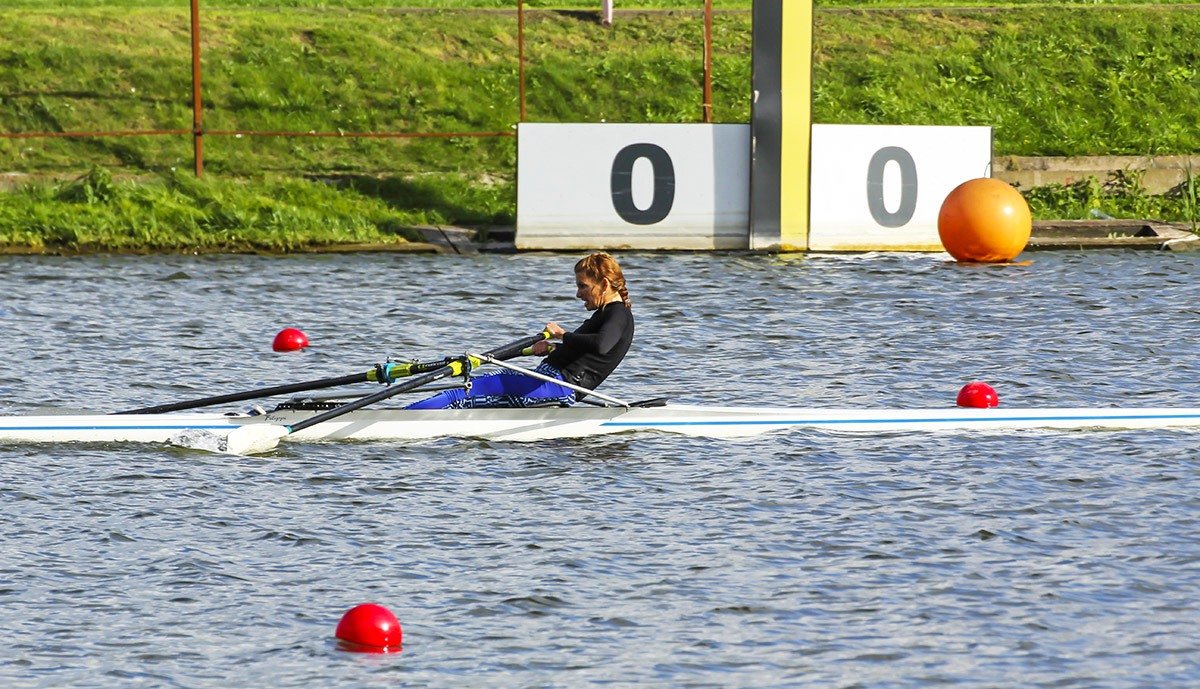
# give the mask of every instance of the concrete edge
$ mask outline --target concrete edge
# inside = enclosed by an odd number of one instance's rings
[[[315,246],[296,249],[290,252],[181,250],[164,252],[140,251],[115,252],[102,250],[0,246],[0,255],[83,255],[112,253],[133,254],[165,253],[192,254],[221,253],[225,254],[324,253],[417,253],[451,255],[477,255],[481,253],[518,253],[515,244],[515,228],[504,226],[486,227],[421,226],[412,228],[420,233],[425,241],[398,243],[367,243]],[[1035,222],[1026,250],[1132,249],[1185,251],[1200,250],[1200,237],[1188,226],[1151,220],[1102,219],[1098,220],[1047,220]],[[727,249],[713,252],[730,251],[745,252],[749,249]]]

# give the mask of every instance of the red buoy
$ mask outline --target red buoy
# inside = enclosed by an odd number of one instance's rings
[[[402,642],[402,628],[396,616],[383,606],[373,603],[365,603],[356,606],[345,613],[336,628],[335,637],[348,644],[347,649],[363,652],[385,653],[398,650]]]
[[[273,341],[272,349],[277,352],[297,351],[309,346],[309,342],[305,333],[298,329],[289,327],[278,332]]]
[[[963,386],[959,392],[956,401],[957,405],[961,407],[984,408],[993,408],[998,406],[999,400],[997,393],[990,385],[981,381],[974,381]]]

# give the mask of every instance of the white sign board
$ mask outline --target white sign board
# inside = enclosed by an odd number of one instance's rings
[[[591,124],[521,123],[518,128],[517,249],[745,249],[748,245],[749,201],[749,125],[728,124]]]
[[[959,184],[970,179],[989,176],[992,147],[991,127],[844,125],[812,125],[809,250],[824,251],[904,250],[909,251],[942,251],[936,220],[943,200]]]

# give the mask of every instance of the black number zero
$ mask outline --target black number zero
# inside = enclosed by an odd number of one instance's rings
[[[614,210],[626,222],[637,225],[650,225],[660,222],[668,216],[673,206],[676,182],[673,163],[667,151],[657,145],[648,143],[635,143],[622,148],[614,158],[611,173],[611,193]],[[643,157],[651,164],[653,171],[654,192],[650,205],[644,209],[638,208],[633,201],[632,178],[634,164]]]

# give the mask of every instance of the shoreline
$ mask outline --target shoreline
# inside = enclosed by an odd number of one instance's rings
[[[126,251],[0,246],[0,256],[166,255],[246,255],[279,256],[296,254],[377,253],[411,253],[453,255],[474,255],[484,253],[570,253],[589,249],[518,251],[514,245],[515,227],[422,226],[414,228],[424,240],[401,243],[355,243],[324,245],[300,248],[285,252],[275,252],[258,250]],[[1200,251],[1200,236],[1184,225],[1151,220],[1098,219],[1094,220],[1053,220],[1035,221],[1030,239],[1024,251],[1060,251],[1110,249],[1180,251]],[[745,250],[687,251],[683,250],[658,250],[664,253],[774,253]]]

